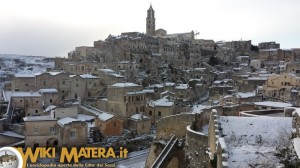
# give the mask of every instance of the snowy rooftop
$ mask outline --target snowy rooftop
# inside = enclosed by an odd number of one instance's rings
[[[189,87],[189,85],[187,84],[180,84],[176,86],[175,89],[188,89]]]
[[[63,118],[57,121],[57,123],[61,126],[63,126],[69,123],[76,121],[80,121],[80,120],[69,117],[64,117],[66,118]]]
[[[134,91],[132,92],[127,92],[128,95],[143,94],[147,93],[144,91]]]
[[[151,107],[156,106],[161,106],[166,107],[175,105],[174,104],[174,102],[169,100],[167,97],[164,97],[155,101],[150,102],[149,105],[149,106],[153,106]]]
[[[88,115],[84,114],[78,114],[77,117],[78,120],[83,121],[88,121],[94,119],[96,118],[93,116]]]
[[[22,138],[26,138],[24,136],[11,131],[3,131],[5,132],[1,132],[0,135],[3,135],[11,137]]]
[[[23,118],[25,122],[28,121],[53,121],[57,119],[51,117],[51,115],[46,115],[44,116],[28,116]]]
[[[271,161],[269,168],[270,167],[275,167],[279,165],[279,160],[274,154],[278,152],[275,148],[280,146],[280,139],[284,138],[288,139],[291,135],[292,127],[292,117],[248,117],[220,116],[219,120],[222,128],[225,141],[227,148],[228,156],[229,154],[228,161],[229,167],[233,168],[248,167],[250,164],[253,165],[265,162]]]
[[[290,107],[293,105],[289,103],[278,102],[266,101],[263,102],[254,102],[255,105],[259,106],[263,106],[274,107],[279,108]]]
[[[143,119],[150,119],[146,116],[141,114],[135,114],[131,116],[130,115],[130,119],[137,120],[141,120],[143,116]]]
[[[171,82],[167,82],[166,81],[165,86],[174,86],[176,84]]]
[[[141,86],[133,83],[116,83],[110,86],[115,87],[132,87]]]
[[[107,113],[95,108],[88,106],[86,106],[82,105],[81,108],[85,109],[85,110],[90,112],[92,113],[96,116],[102,121],[106,121],[114,117],[114,115],[112,114]]]
[[[15,74],[14,76],[17,78],[35,78],[35,75],[33,74]]]
[[[91,75],[92,74],[84,74],[80,75],[81,78],[94,79],[98,79],[99,77]]]
[[[4,100],[6,101],[10,101],[11,97],[41,97],[41,95],[37,92],[18,92],[8,91],[4,91]]]
[[[57,89],[53,88],[49,88],[47,89],[40,89],[39,91],[42,93],[58,93]]]
[[[238,91],[237,96],[241,98],[245,98],[254,97],[255,96],[255,92],[248,92],[242,93],[244,92],[239,92]]]
[[[44,111],[45,112],[47,112],[56,108],[58,106],[53,105],[49,105]]]

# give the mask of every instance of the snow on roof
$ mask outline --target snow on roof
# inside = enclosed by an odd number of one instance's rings
[[[166,81],[165,86],[174,86],[176,84],[171,82],[167,82]]]
[[[131,92],[127,92],[126,94],[130,95],[141,94],[145,94],[147,92],[141,91],[135,91]]]
[[[151,107],[157,106],[166,107],[175,105],[174,104],[174,102],[169,100],[166,96],[162,98],[155,101],[151,101],[149,104],[149,106],[153,106]]]
[[[144,89],[143,91],[146,93],[154,93],[155,92],[154,89]]]
[[[57,72],[46,72],[53,76],[55,76],[63,72],[61,71]]]
[[[107,73],[111,73],[116,72],[114,70],[110,69],[99,69],[99,71],[102,71]]]
[[[114,117],[114,115],[112,114],[107,113],[100,110],[92,107],[91,106],[87,106],[83,105],[80,107],[83,108],[83,109],[92,113],[96,116],[102,121],[106,121]]]
[[[109,75],[119,78],[123,78],[125,77],[121,75],[116,73],[113,73]]]
[[[133,83],[116,83],[110,86],[115,87],[132,87],[141,86]]]
[[[98,79],[99,77],[91,75],[92,74],[83,74],[79,76],[82,78],[94,79]]]
[[[187,84],[180,84],[176,86],[175,89],[188,89],[189,87],[189,85]]]
[[[266,101],[263,102],[254,102],[255,105],[259,106],[263,106],[274,107],[279,108],[290,107],[293,105],[289,103],[278,102]]]
[[[5,132],[1,132],[0,135],[2,135],[12,137],[21,138],[25,138],[25,136],[21,135],[11,131],[3,131]]]
[[[142,116],[143,118],[144,119],[150,119],[146,116],[141,114],[135,114],[131,116],[130,115],[130,119],[137,120],[142,120]]]
[[[51,117],[51,115],[46,115],[44,116],[28,116],[23,118],[25,122],[28,121],[52,121],[57,119]]]
[[[254,97],[255,96],[255,92],[248,92],[242,93],[244,92],[239,92],[238,91],[237,96],[241,98],[245,98]]]
[[[64,117],[66,118],[63,118],[57,121],[57,123],[61,126],[63,126],[69,123],[76,121],[80,121],[80,120],[69,117]]]
[[[277,153],[276,148],[279,144],[278,140],[282,137],[287,137],[291,136],[292,126],[292,117],[247,117],[225,116],[220,116],[219,120],[221,129],[223,133],[222,137],[224,137],[227,148],[227,152],[231,155],[228,159],[229,167],[235,168],[244,167],[249,167],[248,164],[254,165],[257,163],[268,160],[273,162],[271,164],[279,164],[279,159],[273,154]],[[288,135],[282,135],[284,131]],[[271,167],[277,167],[276,166],[269,166]],[[260,152],[260,155],[256,154]]]
[[[45,112],[47,112],[56,108],[58,106],[53,105],[49,105],[44,111]]]
[[[88,115],[84,114],[78,114],[77,117],[78,120],[83,121],[88,121],[94,119],[96,118],[93,116]]]
[[[57,89],[53,88],[49,88],[47,89],[40,89],[39,91],[42,93],[58,93]]]
[[[293,141],[293,145],[296,153],[299,159],[300,157],[300,138],[298,137],[296,138],[294,138]]]
[[[41,97],[41,95],[37,92],[11,92],[11,97]]]
[[[154,84],[148,87],[154,87],[161,88],[165,87],[161,84]]]
[[[17,78],[35,78],[35,75],[33,74],[15,74],[14,76]]]

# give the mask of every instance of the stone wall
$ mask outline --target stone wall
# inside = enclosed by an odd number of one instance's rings
[[[197,132],[191,129],[191,125],[190,125],[186,127],[186,141],[185,148],[186,156],[189,161],[189,167],[194,168],[204,167],[208,167],[209,165],[209,157],[207,153],[206,152],[208,148],[208,136],[200,132]]]
[[[186,135],[186,127],[187,125],[191,125],[191,123],[195,121],[195,114],[189,113],[183,113],[181,114],[173,115],[166,117],[162,118],[158,121],[157,122],[156,139],[160,139],[171,134],[171,133],[175,133],[177,138],[181,139],[185,137]]]

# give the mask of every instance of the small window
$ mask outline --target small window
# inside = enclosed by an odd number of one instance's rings
[[[118,126],[117,125],[115,121],[114,123],[114,127]]]
[[[65,85],[65,81],[63,79],[62,84]]]
[[[76,87],[79,87],[79,85],[80,84],[76,83]]]
[[[161,116],[161,112],[159,110],[158,115],[159,116]]]
[[[23,102],[23,100],[20,100],[20,102]]]
[[[43,86],[46,86],[46,81],[43,81]]]
[[[36,103],[39,103],[39,101],[36,101]]]
[[[152,111],[149,111],[149,116],[151,116],[152,115]]]
[[[38,133],[38,128],[34,128],[33,131],[34,133]]]
[[[94,83],[94,87],[96,87],[96,83]]]
[[[28,86],[27,82],[25,85],[26,86]]]
[[[38,113],[38,110],[35,110],[35,113]]]
[[[76,136],[76,132],[75,131],[71,131],[70,133],[70,137],[73,138],[77,137]]]
[[[50,127],[50,133],[51,133],[55,132],[55,128],[54,127]]]
[[[51,104],[53,101],[52,99],[49,100]]]

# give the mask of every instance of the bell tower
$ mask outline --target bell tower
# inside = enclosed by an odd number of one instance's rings
[[[154,13],[155,11],[153,9],[151,3],[150,6],[148,10],[147,11],[146,26],[146,34],[149,35],[154,35],[155,33],[155,17]]]

